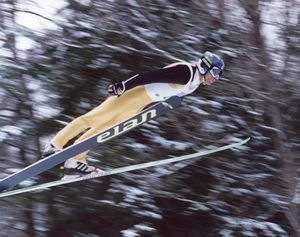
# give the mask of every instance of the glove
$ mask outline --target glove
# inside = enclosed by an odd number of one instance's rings
[[[114,84],[109,85],[108,90],[109,93],[113,95],[117,95],[119,96],[124,93],[126,89],[125,87],[125,83],[123,82],[119,82]]]

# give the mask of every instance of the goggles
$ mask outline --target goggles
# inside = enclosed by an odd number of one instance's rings
[[[211,72],[210,73],[215,79],[219,79],[223,72],[223,70],[215,66],[212,66],[208,67],[208,65],[202,60],[200,65],[202,70],[203,74],[206,74],[207,72]]]
[[[209,70],[209,71],[214,78],[219,79],[222,74],[222,70],[219,68],[215,66],[210,69]]]

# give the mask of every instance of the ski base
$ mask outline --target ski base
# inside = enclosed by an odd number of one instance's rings
[[[59,180],[41,184],[34,185],[22,188],[4,192],[0,193],[0,198],[14,195],[28,192],[39,191],[47,189],[53,187],[71,183],[92,179],[122,173],[156,166],[161,165],[182,161],[186,160],[200,157],[214,153],[229,149],[238,147],[248,142],[251,138],[247,138],[247,139],[234,143],[216,148],[204,151],[198,152],[188,155],[155,161],[149,162],[117,168],[112,169],[100,172],[95,174],[91,174],[76,178],[67,180]]]
[[[181,104],[181,97],[173,96],[164,101],[158,102],[137,114],[126,120],[119,123],[84,140],[78,143],[72,145],[63,150],[32,164],[17,172],[8,176],[0,181],[0,191],[3,191],[7,189],[11,188],[25,180],[35,176],[57,165],[62,163],[68,159],[88,150],[90,150],[95,147],[106,142],[131,130],[142,125],[143,124],[168,112],[177,107]]]

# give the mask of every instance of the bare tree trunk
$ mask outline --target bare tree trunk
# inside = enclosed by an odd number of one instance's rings
[[[14,80],[18,80],[18,87],[11,91],[17,91],[16,96],[17,94],[17,105],[19,108],[16,112],[15,117],[20,120],[27,119],[33,120],[34,114],[32,106],[33,102],[30,97],[28,88],[25,80],[23,77],[23,72],[16,70]],[[26,204],[26,208],[23,213],[25,218],[24,222],[26,223],[26,234],[31,237],[35,237],[34,222],[32,212],[32,205],[29,200]],[[20,65],[23,63],[19,59],[16,44],[16,37],[15,33],[11,33],[8,37],[7,48],[12,52],[13,58],[11,59],[15,65]],[[19,151],[19,158],[23,164],[28,164],[30,160],[28,160],[30,152],[30,148],[25,143],[21,141],[18,145]],[[10,11],[10,19],[12,25],[16,24],[15,17],[16,10],[16,6],[17,2],[12,0],[10,3],[12,7]],[[39,157],[40,144],[39,139],[35,134],[34,139],[35,144],[34,149],[36,157]]]
[[[24,221],[26,224],[26,235],[30,237],[34,237],[36,236],[35,232],[34,223],[33,212],[32,207],[32,203],[31,201],[27,201],[26,206],[26,210],[24,210],[24,216],[25,220]]]
[[[282,179],[284,183],[284,187],[287,187],[284,194],[287,198],[287,202],[289,206],[289,210],[285,212],[286,216],[294,230],[293,236],[300,237],[300,219],[292,202],[293,194],[295,193],[297,172],[296,167],[293,163],[290,150],[287,145],[288,141],[283,124],[281,113],[276,97],[277,93],[276,82],[277,78],[274,77],[269,69],[271,67],[270,63],[271,59],[268,54],[261,31],[262,25],[259,7],[259,0],[247,1],[240,0],[250,18],[253,24],[253,44],[257,47],[259,51],[256,55],[260,55],[260,66],[260,70],[263,75],[268,75],[264,79],[259,81],[263,89],[268,92],[269,95],[273,102],[265,101],[265,116],[268,117],[271,122],[272,126],[276,131],[273,137],[274,141],[274,145],[277,150],[282,166]]]

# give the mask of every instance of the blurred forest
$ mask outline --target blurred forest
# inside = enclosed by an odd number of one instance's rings
[[[163,117],[91,151],[92,163],[105,169],[172,157],[227,144],[251,136],[250,142],[241,148],[215,154],[201,159],[82,182],[36,193],[32,193],[1,199],[0,236],[37,237],[80,237],[113,236],[134,237],[139,236],[184,237],[269,237],[300,236],[300,135],[300,79],[300,29],[299,25],[300,5],[299,0],[220,0],[186,1],[154,0],[150,1],[92,0],[0,0],[0,115],[0,171],[0,179],[38,160],[44,146],[59,129],[74,118],[90,110],[99,104],[108,96],[107,87],[110,83],[126,79],[137,73],[162,67],[179,60],[195,62],[204,51],[209,50],[221,55],[225,61],[226,69],[223,79],[211,86],[199,88],[195,93],[184,98],[183,106]],[[59,171],[55,168],[29,182],[44,182],[57,178]]]

